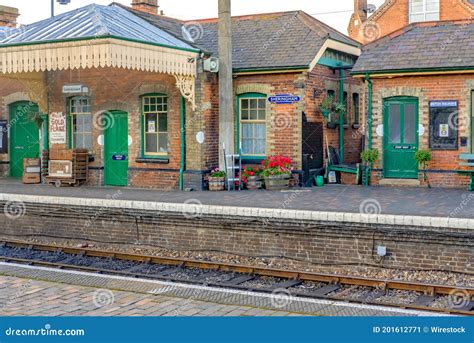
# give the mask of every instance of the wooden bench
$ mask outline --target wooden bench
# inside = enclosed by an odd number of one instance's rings
[[[469,191],[473,191],[474,189],[474,154],[461,154],[459,157],[460,160],[467,161],[465,162],[461,162],[459,165],[462,167],[470,167],[470,169],[459,170],[457,171],[459,174],[466,175],[470,176],[470,181],[468,189]]]
[[[326,171],[326,179],[329,174],[329,172],[333,171],[343,173],[347,173],[354,174],[354,184],[358,185],[361,177],[361,171],[360,164],[340,164],[340,159],[337,150],[332,147],[329,147],[330,153],[329,159],[327,160]]]

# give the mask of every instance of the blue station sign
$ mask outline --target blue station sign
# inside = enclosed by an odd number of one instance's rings
[[[124,161],[128,158],[127,157],[126,155],[118,154],[114,154],[112,157],[113,160],[116,161]]]
[[[458,107],[458,101],[452,100],[440,100],[438,101],[430,101],[430,108],[449,108]]]
[[[272,103],[281,104],[292,104],[300,101],[302,99],[298,96],[287,94],[278,94],[280,95],[272,96],[268,97],[268,101]]]

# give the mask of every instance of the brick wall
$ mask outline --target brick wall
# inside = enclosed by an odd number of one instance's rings
[[[473,273],[474,269],[472,262],[474,258],[473,233],[468,229],[446,229],[376,225],[287,220],[277,219],[259,223],[254,221],[247,222],[237,217],[185,215],[181,213],[158,213],[154,211],[145,211],[98,208],[90,207],[72,207],[62,208],[57,205],[40,205],[26,204],[25,215],[17,219],[10,219],[0,212],[0,235],[17,239],[36,237],[51,239],[60,238],[79,243],[90,242],[114,243],[126,246],[137,246],[162,247],[174,250],[222,251],[230,254],[260,256],[284,256],[294,268],[305,268],[308,263],[325,264],[366,264],[384,267],[445,270]],[[382,260],[374,256],[377,244],[387,246],[388,255]]]
[[[424,150],[429,149],[429,101],[436,100],[457,100],[459,104],[458,150],[454,151],[448,150],[440,150],[432,151],[432,161],[428,164],[430,182],[435,186],[442,187],[464,187],[468,182],[468,177],[456,174],[455,170],[460,169],[458,157],[460,153],[470,152],[471,146],[471,90],[474,90],[474,81],[471,75],[467,74],[459,75],[418,76],[406,77],[398,77],[383,79],[373,79],[373,147],[379,150],[381,158],[374,168],[383,168],[383,139],[377,136],[376,131],[377,126],[383,124],[383,99],[395,96],[413,96],[419,98],[419,123],[425,127],[425,134],[420,137],[419,148]],[[468,143],[467,147],[461,147],[461,137],[468,137]],[[422,180],[422,173],[418,179]]]
[[[355,14],[352,18],[348,30],[350,37],[357,40],[362,43],[366,44],[372,41],[402,28],[409,24],[409,0],[386,0],[384,10],[379,10],[370,17],[368,21],[363,22]],[[470,19],[474,18],[474,13],[473,6],[468,4],[468,0],[440,0],[440,20],[451,20]]]

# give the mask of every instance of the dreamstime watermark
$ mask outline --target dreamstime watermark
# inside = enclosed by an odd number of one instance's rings
[[[93,216],[89,218],[89,220],[85,223],[85,227],[89,228],[90,227],[92,226],[95,221],[105,213],[107,209],[105,207],[101,207],[100,209],[95,212]],[[118,190],[118,191],[112,194],[113,195],[107,194],[106,197],[109,200],[116,200],[122,195],[122,191],[120,190]]]
[[[470,293],[466,290],[462,289],[455,289],[449,293],[448,300],[448,301],[450,308],[457,309],[463,308],[465,307],[472,301]]]
[[[291,128],[292,124],[292,119],[290,114],[288,113],[279,113],[271,117],[271,125],[272,129],[279,130],[287,129]]]
[[[28,281],[20,287],[20,289],[16,291],[16,293],[11,297],[1,306],[0,305],[0,310],[8,308],[11,305],[15,303],[22,297],[26,294],[28,290],[31,286],[31,281]]]
[[[474,22],[474,17],[471,17],[464,23],[457,28],[441,45],[441,50],[444,50],[457,39],[458,39],[461,34],[463,31],[465,29],[471,24]]]
[[[293,297],[288,289],[284,288],[278,288],[273,291],[271,295],[271,303],[274,308],[281,309],[285,308],[291,304],[293,300]]]
[[[381,214],[382,210],[382,206],[381,206],[380,202],[375,199],[371,198],[365,200],[359,205],[359,210],[361,214],[373,214],[371,215],[377,214]]]
[[[92,301],[94,305],[98,308],[100,308],[107,307],[113,305],[115,301],[115,297],[113,292],[111,290],[103,289],[98,289],[93,293],[92,297]]]
[[[13,220],[18,219],[22,217],[26,214],[26,205],[21,201],[8,201],[4,206],[4,213],[6,217]]]
[[[289,29],[290,25],[291,25],[298,20],[298,13],[297,13],[289,20],[268,39],[263,45],[263,49],[266,50],[272,45],[279,40],[284,33]]]
[[[366,41],[372,41],[377,39],[380,38],[381,34],[381,29],[379,24],[375,22],[371,21],[367,21],[363,26],[363,35]]]
[[[455,111],[450,113],[448,117],[448,125],[450,129],[454,131],[458,131],[462,129],[462,128],[469,127],[470,124],[469,119],[467,116],[460,115],[459,111]]]
[[[193,43],[203,38],[204,32],[203,26],[198,22],[189,22],[182,26],[181,29],[182,33],[182,37],[187,41]]]
[[[111,112],[107,111],[99,111],[95,113],[94,114],[92,120],[93,125],[95,129],[102,130],[106,130],[114,126],[115,121],[114,116]]]
[[[453,218],[456,217],[464,211],[464,209],[466,209],[470,202],[474,200],[474,193],[473,195],[472,193],[468,195],[464,194],[462,196],[464,199],[460,202],[458,206],[449,213],[449,217]]]
[[[187,219],[194,219],[198,218],[202,216],[202,207],[203,205],[201,201],[197,199],[189,199],[184,202],[184,204],[182,212],[183,216]]]

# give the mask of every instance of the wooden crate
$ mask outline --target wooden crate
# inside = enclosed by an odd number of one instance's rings
[[[73,163],[72,161],[64,160],[50,160],[49,163],[49,171],[48,176],[51,177],[68,178],[72,178],[74,174],[73,167]]]
[[[89,156],[87,150],[83,149],[65,150],[67,149],[56,149],[54,154],[50,154],[48,177],[45,178],[47,183],[56,185],[57,187],[66,186],[78,186],[87,181],[88,167]],[[58,160],[52,158],[51,156],[58,157],[71,157],[70,159]]]
[[[23,173],[22,182],[25,184],[37,184],[41,183],[41,161],[39,158],[35,158],[29,159],[30,158],[27,158],[23,159]]]

